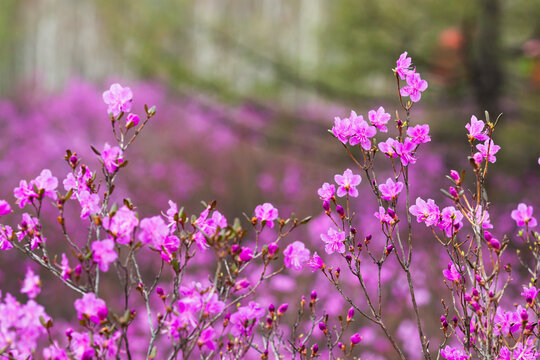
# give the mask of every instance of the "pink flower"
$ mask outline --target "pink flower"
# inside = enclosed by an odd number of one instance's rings
[[[342,231],[337,231],[331,227],[327,232],[327,234],[321,234],[320,236],[322,240],[326,243],[325,247],[325,251],[329,254],[336,252],[341,253],[345,253],[345,247],[344,243],[345,237],[345,233]]]
[[[445,231],[447,237],[452,237],[452,235],[457,233],[463,226],[462,218],[463,220],[463,214],[452,206],[446,207],[442,210],[441,215],[441,220],[438,225],[440,229]]]
[[[495,320],[495,324],[493,333],[496,335],[502,334],[506,336],[514,333],[518,331],[521,327],[521,320],[520,316],[516,313],[503,311],[501,307],[498,307],[494,320]]]
[[[352,135],[349,141],[350,145],[354,146],[360,144],[363,149],[367,151],[371,150],[371,142],[370,138],[374,137],[376,134],[376,129],[374,126],[370,126],[363,118],[363,116],[357,116],[354,110],[351,114],[351,121]]]
[[[382,223],[386,223],[391,225],[395,223],[395,219],[387,213],[386,209],[384,207],[380,206],[379,209],[379,211],[374,213],[374,216]]]
[[[529,229],[537,226],[537,220],[533,216],[533,207],[529,206],[524,203],[520,203],[515,211],[514,209],[511,214],[511,218],[516,221],[517,226],[523,226],[528,225]]]
[[[275,223],[272,222],[278,218],[278,210],[270,203],[265,203],[261,205],[258,205],[255,209],[255,215],[258,220],[262,222],[265,221],[268,226],[268,227],[273,228]]]
[[[109,239],[106,239],[101,241],[96,241],[92,243],[93,261],[98,264],[101,271],[106,272],[109,270],[109,265],[115,261],[119,257],[114,248],[115,245],[113,240]]]
[[[211,327],[209,327],[202,331],[197,343],[199,347],[206,346],[211,350],[213,351],[216,349],[216,345],[214,341],[215,335],[216,335],[215,330]]]
[[[351,122],[349,118],[340,119],[339,117],[335,117],[334,120],[334,125],[332,128],[332,132],[342,143],[346,145],[348,141],[350,136],[352,135],[352,131]],[[351,117],[352,115],[353,111],[352,113],[351,111]]]
[[[449,360],[466,360],[470,359],[470,356],[465,354],[461,351],[448,345],[443,349],[441,350],[441,354],[444,359]]]
[[[324,263],[322,259],[317,253],[318,252],[314,252],[313,256],[308,260],[307,264],[312,270],[312,272],[314,272],[319,269],[323,268],[324,264]]]
[[[0,216],[8,214],[12,211],[10,204],[5,200],[0,200]]]
[[[382,132],[387,132],[388,130],[386,126],[386,125],[391,118],[391,115],[385,112],[385,110],[381,105],[376,111],[374,110],[370,110],[368,114],[368,118],[371,123]]]
[[[21,288],[20,292],[26,294],[30,299],[34,299],[41,291],[41,283],[39,275],[34,274],[34,272],[28,267],[27,270],[24,281]]]
[[[206,250],[209,246],[206,241],[205,235],[209,237],[214,236],[216,232],[218,227],[223,228],[227,227],[227,220],[222,214],[215,210],[210,219],[208,219],[210,208],[211,207],[207,207],[200,215],[195,224],[202,230],[195,233],[193,237],[195,242],[201,250]]]
[[[56,342],[54,342],[54,344],[49,346],[49,347],[44,348],[42,352],[43,358],[46,360],[69,360],[69,358],[64,350],[60,348]]]
[[[108,310],[105,301],[101,299],[96,297],[94,293],[85,293],[81,299],[78,299],[74,302],[74,306],[77,311],[79,320],[87,319],[97,324],[98,324],[108,316]]]
[[[439,222],[440,212],[438,207],[432,199],[428,199],[427,202],[422,199],[419,196],[416,200],[416,204],[411,206],[409,210],[411,214],[417,217],[417,223],[426,222],[426,226],[430,226],[437,225]]]
[[[93,177],[93,173],[86,167],[79,167],[75,175],[72,173],[68,173],[66,177],[63,182],[64,188],[67,191],[73,190],[78,192],[86,190],[90,192],[90,187],[89,189],[88,183]]]
[[[361,179],[360,175],[354,175],[351,169],[346,169],[342,176],[338,174],[334,176],[335,182],[340,185],[337,191],[337,195],[340,197],[344,197],[346,195],[353,197],[358,197],[358,190],[355,188],[361,183]]]
[[[460,282],[461,278],[461,276],[454,264],[451,261],[448,265],[448,269],[443,270],[443,274],[447,280],[451,281],[452,282]]]
[[[394,70],[399,76],[402,80],[406,78],[408,74],[409,74],[413,71],[410,69],[412,61],[410,57],[407,57],[408,52],[405,52],[401,54],[399,58],[396,62],[396,67]]]
[[[285,267],[290,268],[297,270],[302,270],[304,262],[308,261],[310,257],[310,250],[306,249],[304,243],[299,241],[295,241],[287,246],[283,252],[284,259],[284,263]]]
[[[58,178],[54,177],[49,169],[43,169],[39,176],[34,179],[31,183],[36,186],[39,192],[43,192],[45,196],[46,196],[56,201],[57,197],[56,190],[58,186]]]
[[[392,138],[388,138],[385,142],[382,142],[378,144],[379,149],[389,158],[393,158],[398,156],[396,152],[396,147],[399,142]]]
[[[362,339],[359,333],[355,333],[351,336],[350,340],[351,344],[355,345],[356,344],[360,343]]]
[[[133,96],[131,89],[128,87],[122,87],[119,83],[115,83],[111,85],[110,89],[103,93],[103,100],[108,106],[107,112],[116,117],[122,112],[129,112],[131,109],[131,104]]]
[[[413,153],[416,149],[416,145],[411,139],[407,137],[403,143],[396,141],[394,144],[396,153],[400,158],[401,162],[403,166],[407,166],[409,164],[414,164],[418,160],[414,157]]]
[[[325,182],[318,190],[318,194],[321,200],[326,201],[327,201],[331,200],[335,193],[335,185]]]
[[[100,199],[99,195],[95,194],[89,194],[91,193],[83,189],[78,195],[78,199],[80,204],[82,208],[81,211],[80,218],[83,219],[90,216],[90,215],[97,214],[101,211],[99,203]]]
[[[170,263],[171,262],[173,258],[172,254],[178,251],[180,245],[180,241],[177,236],[170,235],[166,237],[161,245],[160,253],[163,260]]]
[[[496,162],[496,159],[495,154],[500,150],[500,146],[494,144],[493,140],[489,139],[482,144],[477,144],[476,148],[478,149],[483,159],[488,159],[489,162],[494,163]]]
[[[47,239],[41,235],[41,225],[38,218],[33,218],[27,213],[23,213],[21,222],[18,227],[19,231],[17,234],[18,240],[21,241],[28,235],[30,238],[31,251],[32,250],[36,249],[40,244],[45,243]]]
[[[123,162],[123,153],[121,149],[117,146],[112,147],[107,143],[105,143],[103,150],[101,153],[101,159],[106,169],[110,173],[114,173],[119,167]]]
[[[60,268],[61,272],[61,276],[63,280],[67,280],[71,276],[72,270],[69,266],[69,263],[66,255],[64,254],[66,253],[62,253],[62,258]]]
[[[424,143],[430,142],[431,140],[430,136],[429,135],[429,131],[430,129],[428,124],[423,124],[425,125],[417,125],[413,127],[408,128],[407,130],[407,134],[411,139],[413,143],[418,145]]]
[[[523,287],[523,290],[521,294],[520,295],[524,297],[525,297],[526,301],[528,304],[532,304],[535,300],[540,290],[537,290],[535,286],[531,285],[530,286],[529,288],[525,287]]]
[[[425,91],[428,87],[427,81],[421,79],[420,74],[415,72],[410,72],[406,77],[407,85],[401,88],[400,92],[402,96],[410,96],[411,101],[418,102],[421,98],[421,92]]]
[[[395,200],[404,187],[403,183],[399,181],[396,184],[392,179],[388,178],[386,182],[387,183],[380,184],[378,187],[381,193],[381,198],[385,200],[391,201]]]
[[[112,217],[113,218],[107,217],[103,218],[103,227],[110,232],[119,244],[127,244],[131,241],[134,228],[139,224],[139,220],[137,219],[134,212],[127,207],[128,206],[123,205]]]
[[[475,139],[482,141],[489,139],[484,130],[485,123],[481,120],[477,120],[476,116],[472,115],[470,123],[466,124],[465,128],[469,131],[468,137],[471,142]]]
[[[257,302],[250,301],[248,305],[239,307],[236,313],[232,314],[230,318],[230,322],[232,326],[231,330],[231,334],[236,337],[243,335],[247,336],[251,336],[254,327],[259,319],[265,314],[265,310]]]
[[[18,187],[14,188],[14,196],[17,200],[16,202],[21,209],[28,203],[30,203],[33,199],[38,197],[38,194],[34,190],[32,181],[29,185],[25,180],[21,180]]]
[[[13,232],[11,227],[7,225],[5,225],[3,229],[0,225],[0,250],[4,251],[13,248],[13,243],[12,245],[11,241],[13,234]]]
[[[177,226],[176,223],[175,216],[179,213],[177,204],[171,200],[168,201],[169,207],[169,208],[166,213],[166,215],[164,214],[166,217],[168,221],[168,226],[175,230]]]
[[[140,222],[140,227],[141,231],[138,237],[140,241],[144,244],[151,244],[154,248],[159,250],[165,239],[169,234],[169,228],[161,216],[154,216],[154,217],[142,219]]]

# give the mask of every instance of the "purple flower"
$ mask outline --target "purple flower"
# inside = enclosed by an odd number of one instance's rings
[[[380,184],[378,187],[381,193],[381,198],[385,200],[392,201],[396,199],[398,195],[402,190],[404,186],[405,185],[401,182],[399,180],[396,184],[392,179],[388,178],[386,182],[387,183]]]
[[[54,342],[54,344],[49,346],[49,347],[44,348],[42,352],[43,358],[46,360],[69,360],[69,358],[64,350],[60,348],[56,342]]]
[[[345,237],[345,233],[342,231],[337,231],[331,227],[327,232],[327,234],[321,234],[320,236],[322,240],[326,243],[325,247],[325,251],[329,254],[331,254],[335,252],[340,253],[345,253],[345,247],[344,243]]]
[[[318,252],[314,252],[313,256],[308,260],[307,264],[312,270],[312,272],[316,272],[315,271],[324,267],[324,263],[322,259],[317,253]]]
[[[109,173],[114,173],[119,167],[123,162],[123,153],[121,149],[117,146],[112,147],[107,143],[105,143],[103,150],[101,153],[101,159],[103,162],[106,169]]]
[[[28,203],[30,203],[33,199],[38,197],[38,194],[34,190],[32,182],[31,181],[29,185],[25,180],[21,180],[18,187],[14,188],[14,196],[17,200],[16,202],[21,209]]]
[[[441,215],[441,220],[438,225],[441,230],[445,231],[447,237],[452,237],[452,235],[458,232],[462,228],[463,224],[462,220],[463,218],[463,214],[452,206],[446,207],[442,210]]]
[[[469,131],[468,137],[471,142],[475,139],[482,141],[489,139],[484,130],[485,123],[481,120],[477,120],[476,116],[472,115],[470,123],[466,124],[465,128]]]
[[[340,197],[344,197],[346,195],[353,197],[358,197],[358,190],[355,188],[361,183],[361,179],[360,175],[354,175],[351,169],[346,169],[342,176],[338,174],[334,176],[335,182],[340,185],[337,191],[337,195]]]
[[[407,137],[403,143],[397,141],[394,143],[395,149],[396,154],[400,157],[401,162],[403,166],[407,166],[409,164],[414,164],[417,159],[412,155],[416,148],[416,145],[411,139]]]
[[[533,207],[529,206],[524,203],[520,203],[515,211],[514,209],[511,214],[511,218],[516,221],[517,226],[523,226],[528,225],[529,229],[537,226],[537,220],[533,216]]]
[[[476,147],[479,151],[479,152],[483,159],[488,159],[489,162],[494,163],[496,162],[496,159],[495,154],[500,150],[500,146],[494,144],[493,140],[489,139],[482,144],[477,144]],[[475,160],[476,162],[476,157]]]
[[[210,209],[208,206],[200,215],[198,219],[195,222],[195,224],[201,231],[196,232],[193,237],[196,243],[201,250],[206,250],[209,246],[207,243],[205,236],[209,237],[214,236],[216,232],[218,227],[223,228],[227,227],[227,220],[222,214],[215,210],[211,218],[208,218]]]
[[[379,209],[379,211],[374,213],[374,216],[382,223],[386,223],[391,225],[395,223],[395,219],[387,213],[386,209],[384,207],[380,206]]]
[[[529,286],[531,287],[523,287],[523,290],[521,294],[520,295],[524,297],[525,297],[527,303],[532,305],[540,291],[540,290],[537,290],[535,286],[531,285]]]
[[[448,269],[443,270],[443,274],[447,280],[458,283],[460,282],[461,276],[454,264],[451,261],[448,265]]]
[[[439,221],[440,212],[438,207],[432,199],[428,199],[427,202],[422,199],[419,196],[416,200],[416,204],[411,206],[409,210],[411,214],[417,217],[417,222],[426,222],[426,226],[430,226],[437,225]]]
[[[321,200],[326,201],[327,201],[331,200],[335,193],[335,185],[325,182],[318,190],[318,194]]]
[[[295,270],[302,270],[304,262],[308,261],[310,257],[310,250],[306,249],[304,243],[299,241],[295,241],[287,246],[283,252],[284,259],[284,263],[285,267],[294,269]]]
[[[98,264],[100,270],[106,273],[109,269],[109,265],[115,261],[119,257],[114,248],[115,245],[113,240],[109,239],[105,239],[105,240],[93,242],[91,247],[93,254],[93,261]]]
[[[249,336],[251,335],[255,324],[265,314],[265,310],[257,302],[250,301],[248,305],[239,307],[236,313],[232,314],[230,318],[230,323],[232,324],[231,333],[234,336],[238,337],[242,335]]]
[[[399,76],[402,80],[406,78],[409,73],[414,72],[410,69],[411,65],[411,61],[412,61],[410,57],[407,57],[408,52],[405,52],[401,54],[399,58],[396,62],[396,67],[394,70]]]
[[[421,98],[421,92],[425,91],[428,87],[427,81],[421,79],[420,74],[415,72],[410,72],[406,77],[407,85],[401,88],[400,92],[402,96],[410,96],[411,101],[418,102]]]
[[[441,354],[444,359],[449,360],[466,360],[470,359],[470,356],[465,354],[461,351],[448,345],[443,349],[441,350]]]
[[[123,205],[112,217],[113,218],[107,217],[103,218],[103,227],[110,232],[119,244],[127,244],[131,241],[134,228],[139,224],[139,220],[136,217],[134,212],[127,207],[128,206]]]
[[[96,297],[94,293],[85,293],[81,299],[77,299],[74,303],[74,306],[77,311],[79,320],[88,319],[94,323],[98,324],[108,316],[108,310],[105,301],[101,299]]]
[[[425,125],[417,125],[413,127],[408,128],[407,130],[407,134],[411,139],[414,144],[418,145],[424,143],[430,142],[431,140],[430,136],[429,135],[429,131],[430,129],[428,124],[423,124]]]
[[[140,227],[141,231],[138,237],[140,241],[144,244],[150,244],[156,249],[160,249],[165,239],[169,234],[169,228],[161,216],[154,216],[154,217],[142,219],[140,222]]]
[[[255,209],[255,215],[258,220],[262,222],[262,221],[266,221],[266,223],[269,227],[273,229],[274,225],[273,221],[277,219],[279,214],[277,208],[276,208],[270,203],[265,203],[261,205],[258,205]]]
[[[82,208],[81,211],[80,218],[83,219],[91,215],[100,213],[100,207],[99,203],[100,199],[97,194],[89,194],[91,193],[83,189],[78,195],[78,199],[80,204]]]
[[[58,178],[54,177],[49,169],[43,169],[39,176],[34,179],[31,184],[36,186],[39,192],[43,191],[44,195],[54,200],[58,199],[57,198],[56,190],[58,186]]]
[[[376,111],[374,110],[370,110],[368,114],[368,118],[371,123],[382,132],[387,132],[388,130],[386,126],[386,125],[391,118],[390,114],[385,112],[385,110],[381,105]]]
[[[111,85],[110,89],[103,93],[103,100],[108,106],[107,112],[116,117],[122,112],[129,112],[131,109],[131,104],[133,96],[131,89],[128,87],[122,87],[119,83],[115,83]]]
[[[376,127],[369,125],[363,118],[363,116],[356,116],[356,113],[352,112],[351,115],[351,121],[352,135],[349,140],[349,144],[353,146],[360,144],[363,149],[367,151],[371,150],[371,142],[370,138],[374,137],[376,134]]]
[[[20,291],[28,296],[30,299],[34,299],[41,291],[41,283],[39,275],[34,274],[34,272],[28,267],[26,273],[25,278]]]
[[[67,280],[71,276],[72,270],[69,266],[69,263],[66,255],[64,254],[66,253],[62,253],[62,257],[60,267],[61,272],[61,276],[63,280]]]
[[[502,334],[506,336],[514,333],[518,331],[521,327],[521,317],[516,313],[503,311],[500,306],[497,310],[494,320],[495,322],[494,331],[494,335]]]
[[[393,158],[398,156],[396,152],[396,147],[399,142],[394,139],[395,138],[389,138],[384,142],[382,142],[378,144],[379,149],[389,158]]]
[[[202,331],[197,343],[199,347],[205,346],[209,349],[213,351],[216,350],[216,345],[214,341],[214,339],[216,334],[215,330],[211,327],[209,327]]]
[[[0,200],[0,216],[8,214],[12,211],[10,204],[5,200]]]
[[[348,118],[340,119],[339,117],[335,117],[334,120],[334,125],[332,128],[332,132],[342,143],[346,145],[349,139],[349,138],[352,134],[351,120]],[[355,112],[351,112],[351,116],[352,118],[352,114]]]
[[[3,229],[1,225],[0,228],[0,250],[4,251],[13,248],[13,243],[12,245],[11,241],[13,234],[13,232],[11,227],[7,225],[5,225]]]
[[[21,222],[18,227],[19,231],[17,234],[17,237],[20,242],[22,240],[28,235],[30,238],[31,251],[32,250],[36,249],[40,244],[45,243],[47,239],[41,235],[41,225],[38,218],[33,218],[27,213],[23,213]]]

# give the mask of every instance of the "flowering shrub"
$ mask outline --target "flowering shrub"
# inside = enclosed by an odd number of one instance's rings
[[[153,125],[158,109],[144,105],[144,112],[134,113],[134,91],[115,82],[103,95],[115,143],[92,147],[97,162],[90,162],[72,149],[64,153],[68,174],[60,179],[49,169],[43,169],[35,179],[21,180],[13,190],[15,202],[0,200],[0,216],[10,220],[0,227],[0,248],[6,254],[16,251],[30,259],[47,278],[42,282],[36,267],[29,267],[19,291],[29,298],[25,305],[4,292],[0,305],[0,354],[3,358],[88,359],[263,358],[327,358],[360,356],[364,359],[392,358],[495,359],[537,359],[538,332],[537,279],[540,267],[539,238],[533,207],[522,202],[506,217],[514,220],[527,251],[517,251],[517,259],[509,253],[511,237],[496,234],[486,187],[488,169],[501,149],[492,139],[498,120],[472,118],[466,126],[471,174],[449,170],[450,187],[442,192],[450,205],[440,208],[441,201],[415,194],[414,167],[420,165],[425,145],[431,141],[429,124],[413,124],[412,109],[428,86],[403,52],[394,70],[402,115],[391,116],[382,106],[368,113],[367,121],[353,110],[348,118],[336,117],[330,130],[354,166],[334,175],[334,183],[324,182],[317,192],[324,212],[314,220],[283,215],[285,211],[268,202],[258,205],[241,219],[226,217],[214,200],[193,213],[169,199],[167,207],[144,218],[145,208],[121,193],[119,178],[138,158],[130,155],[143,130]],[[446,286],[438,315],[426,313],[422,307],[431,298],[420,269],[428,253],[439,252],[445,265],[435,277]],[[73,321],[49,315],[47,309],[36,301],[49,282],[59,282],[77,296],[69,306]],[[292,293],[276,307],[268,293],[280,286],[286,290],[286,274],[310,273],[314,272],[324,291],[312,290],[308,297]],[[421,249],[418,242],[423,230],[416,225],[423,225],[434,239]],[[302,241],[301,228],[307,223],[315,241]],[[372,195],[375,213],[366,203]],[[385,139],[378,139],[378,132],[391,134]],[[511,297],[518,287],[521,297]],[[45,216],[54,211],[54,222]],[[390,170],[379,170],[378,163]]]

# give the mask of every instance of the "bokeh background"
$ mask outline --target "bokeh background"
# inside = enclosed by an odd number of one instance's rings
[[[321,253],[320,234],[328,228],[316,191],[321,184],[352,165],[340,145],[327,131],[336,116],[347,116],[352,108],[363,115],[381,105],[393,115],[399,108],[395,79],[391,70],[402,51],[408,51],[418,71],[430,86],[412,112],[413,123],[429,123],[434,143],[422,148],[414,173],[413,195],[442,199],[438,188],[448,186],[443,175],[450,169],[469,169],[464,125],[473,113],[483,120],[486,109],[495,117],[503,112],[494,140],[501,148],[489,182],[490,200],[498,205],[491,210],[498,237],[515,230],[508,214],[518,201],[538,202],[540,89],[540,2],[527,0],[456,0],[452,2],[380,0],[257,0],[1,0],[0,13],[0,198],[13,199],[12,191],[20,179],[32,179],[46,166],[61,180],[69,170],[61,158],[67,148],[82,155],[84,163],[97,166],[88,144],[98,147],[113,140],[101,93],[114,81],[133,88],[135,112],[143,113],[143,104],[157,105],[158,114],[128,153],[129,164],[121,180],[125,190],[116,196],[130,196],[137,204],[140,217],[154,215],[165,209],[170,198],[196,215],[202,210],[199,200],[214,201],[228,217],[250,214],[257,204],[267,201],[277,204],[281,215],[315,216],[311,224],[296,236]],[[431,268],[439,274],[446,261],[429,237],[419,237],[421,265],[414,274],[423,292],[422,309],[433,319],[440,317],[441,280],[429,284]],[[276,279],[269,298],[284,298],[292,293],[309,294],[317,277],[301,283],[288,273]],[[3,256],[1,286],[16,293],[26,265],[12,253]],[[377,234],[377,224],[372,216],[375,206],[366,189],[355,204],[362,234]],[[406,343],[412,325],[399,316],[402,305],[396,305],[394,328]],[[389,294],[405,296],[406,290],[392,285],[392,271],[388,270]],[[383,346],[365,334],[365,344],[384,353]],[[58,299],[57,290],[44,288],[44,301]],[[67,307],[57,310],[68,318],[73,311]]]

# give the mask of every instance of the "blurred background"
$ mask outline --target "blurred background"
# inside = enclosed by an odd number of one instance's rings
[[[346,0],[333,1],[315,0],[0,0],[0,183],[0,198],[13,199],[12,191],[20,179],[32,179],[46,166],[62,181],[69,169],[61,159],[67,147],[83,156],[83,161],[95,169],[97,165],[88,143],[100,148],[113,140],[101,94],[115,81],[134,90],[134,111],[143,114],[143,104],[157,105],[157,115],[128,154],[130,163],[121,179],[126,190],[117,196],[131,196],[138,205],[140,217],[154,215],[165,209],[170,198],[197,215],[202,209],[199,200],[218,200],[218,208],[230,217],[252,212],[256,205],[267,200],[276,204],[284,217],[295,211],[299,217],[312,215],[316,218],[299,239],[320,248],[319,234],[327,228],[316,192],[321,184],[352,165],[338,142],[327,132],[336,116],[347,117],[351,109],[364,115],[382,105],[391,115],[400,108],[392,69],[401,52],[408,51],[417,69],[430,85],[412,111],[413,123],[429,123],[434,143],[421,149],[421,158],[413,171],[417,172],[414,196],[436,197],[449,169],[468,169],[465,125],[473,114],[484,120],[484,109],[494,117],[503,112],[494,140],[502,146],[489,183],[491,200],[499,205],[491,210],[498,235],[514,229],[508,213],[520,201],[537,202],[538,175],[540,100],[540,2],[527,0],[456,0],[452,1]],[[362,195],[357,204],[364,232],[378,232],[372,216],[376,204],[367,205]],[[426,285],[423,306],[437,318],[440,311],[437,298],[428,294],[440,290],[441,284]],[[284,274],[276,283],[276,298],[300,286]],[[12,266],[18,266],[23,277],[24,267],[13,254],[3,258]],[[395,320],[406,342],[411,324]],[[421,283],[428,272],[418,269],[416,275]],[[305,282],[304,292],[308,295],[312,282]],[[445,260],[434,265],[439,272],[445,265]]]

